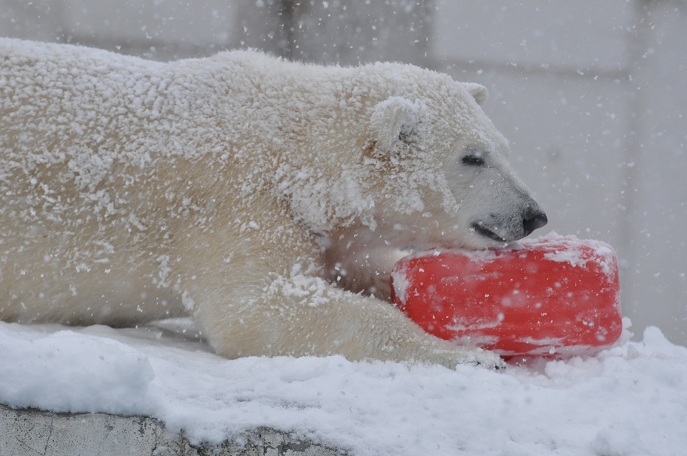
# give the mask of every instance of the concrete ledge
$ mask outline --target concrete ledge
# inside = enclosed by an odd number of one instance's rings
[[[55,413],[32,409],[15,410],[0,404],[0,451],[1,455],[24,456],[92,456],[96,455],[119,456],[127,455],[146,456],[299,456],[340,456],[348,453],[310,442],[293,438],[283,432],[262,428],[246,434],[235,441],[225,441],[220,446],[192,445],[183,434],[168,431],[162,422],[148,417],[124,417],[99,413],[85,414]]]

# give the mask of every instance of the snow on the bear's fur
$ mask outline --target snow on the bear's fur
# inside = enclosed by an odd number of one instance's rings
[[[545,216],[506,163],[507,143],[478,106],[487,94],[480,85],[456,83],[446,75],[401,64],[375,64],[355,68],[325,67],[291,63],[253,52],[227,52],[209,58],[157,63],[86,48],[0,39],[0,317],[6,321],[126,325],[190,313],[216,351],[225,356],[342,354],[350,359],[383,359],[437,363],[452,366],[463,361],[497,367],[497,356],[472,348],[456,346],[429,336],[382,299],[388,294],[388,273],[398,257],[411,249],[444,246],[475,248],[498,247],[518,239],[545,223]]]

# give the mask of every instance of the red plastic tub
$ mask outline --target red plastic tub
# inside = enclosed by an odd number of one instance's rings
[[[495,351],[503,356],[574,355],[591,354],[614,343],[622,333],[617,260],[614,250],[607,244],[600,241],[578,239],[572,236],[550,235],[544,238],[522,241],[521,248],[499,251],[434,251],[411,255],[399,261],[392,272],[392,298],[397,306],[426,331],[438,337],[458,343],[475,345]]]

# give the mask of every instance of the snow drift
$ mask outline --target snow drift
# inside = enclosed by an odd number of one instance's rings
[[[229,360],[211,354],[207,345],[192,338],[188,329],[173,322],[176,333],[157,327],[116,330],[101,326],[68,329],[57,325],[24,326],[0,323],[0,402],[15,407],[34,407],[56,411],[143,414],[161,419],[171,430],[184,430],[193,441],[219,442],[264,425],[359,454],[390,455],[448,455],[467,454],[496,455],[680,455],[687,445],[684,427],[687,417],[687,348],[670,344],[656,327],[647,329],[641,342],[626,341],[593,357],[562,360],[535,360],[526,365],[512,365],[504,374],[462,365],[454,371],[439,366],[407,365],[390,362],[350,362],[341,357],[267,358],[257,357]]]

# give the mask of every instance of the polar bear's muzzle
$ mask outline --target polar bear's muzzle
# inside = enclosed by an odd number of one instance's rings
[[[533,231],[546,225],[548,221],[547,217],[544,211],[536,204],[528,204],[525,210],[517,216],[513,217],[506,217],[495,214],[491,214],[485,219],[481,219],[476,221],[471,224],[471,228],[479,235],[500,243],[506,243],[518,240],[532,233]]]

